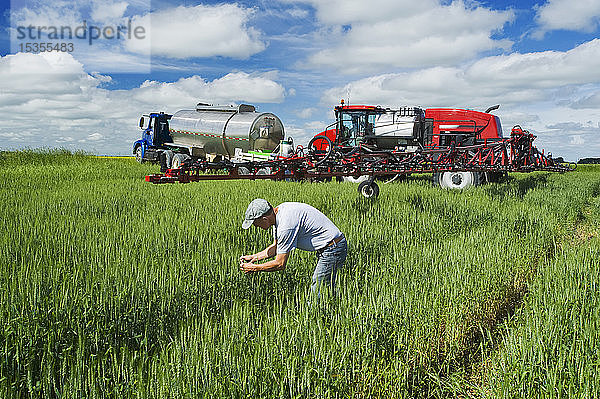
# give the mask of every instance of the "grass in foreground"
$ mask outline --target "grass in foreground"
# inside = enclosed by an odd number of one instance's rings
[[[383,186],[379,200],[369,202],[358,197],[353,184],[268,182],[217,182],[156,186],[143,182],[143,175],[156,172],[156,166],[138,165],[132,160],[104,159],[54,152],[3,153],[0,157],[0,223],[3,233],[0,237],[0,397],[325,397],[346,396],[417,397],[484,396],[488,397],[581,396],[598,391],[598,267],[594,255],[599,248],[597,218],[600,207],[600,169],[589,167],[564,175],[541,173],[511,176],[508,181],[461,192],[443,191],[422,180]],[[269,234],[242,230],[240,224],[248,202],[260,196],[275,204],[285,201],[305,201],[324,211],[346,234],[351,247],[336,299],[318,308],[307,307],[306,298],[315,258],[308,253],[294,252],[284,273],[244,276],[237,269],[237,257],[267,245]]]

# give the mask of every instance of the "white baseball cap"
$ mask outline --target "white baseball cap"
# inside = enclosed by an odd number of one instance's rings
[[[245,217],[242,226],[244,229],[248,229],[253,223],[255,219],[262,217],[272,209],[271,205],[265,200],[260,198],[256,198],[249,204],[245,213]]]

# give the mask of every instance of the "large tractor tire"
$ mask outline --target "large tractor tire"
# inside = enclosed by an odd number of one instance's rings
[[[434,174],[434,180],[441,188],[448,189],[457,189],[461,190],[480,185],[482,181],[481,177],[481,173],[477,172],[466,172],[463,171],[459,172],[442,172]]]

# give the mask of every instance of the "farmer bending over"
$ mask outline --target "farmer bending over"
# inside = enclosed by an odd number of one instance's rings
[[[315,208],[307,204],[295,202],[285,202],[274,208],[265,200],[260,198],[252,201],[246,211],[242,227],[247,230],[251,225],[267,230],[273,226],[274,242],[264,250],[252,255],[245,255],[240,258],[240,269],[245,273],[249,273],[261,271],[277,271],[285,269],[290,252],[296,248],[317,253],[317,264],[313,274],[311,289],[315,293],[320,283],[330,284],[334,290],[337,270],[344,264],[347,253],[347,243],[343,234],[325,215]],[[274,260],[259,264],[255,262],[276,256]]]

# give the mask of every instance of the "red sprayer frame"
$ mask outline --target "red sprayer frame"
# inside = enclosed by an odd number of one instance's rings
[[[371,180],[377,177],[391,177],[416,173],[424,173],[454,171],[492,172],[530,172],[538,170],[565,172],[573,170],[575,166],[556,163],[552,158],[539,151],[532,144],[536,136],[518,127],[512,129],[511,138],[486,141],[482,144],[434,149],[425,149],[409,152],[398,150],[381,150],[365,145],[353,147],[333,146],[330,140],[327,151],[317,151],[311,148],[306,156],[301,148],[291,157],[278,157],[272,160],[234,163],[228,160],[217,162],[200,161],[177,169],[169,169],[163,174],[146,175],[146,181],[157,184],[178,182],[183,183],[207,180],[222,180],[239,179],[260,180],[264,179],[279,180],[320,180],[328,178],[370,176]]]

